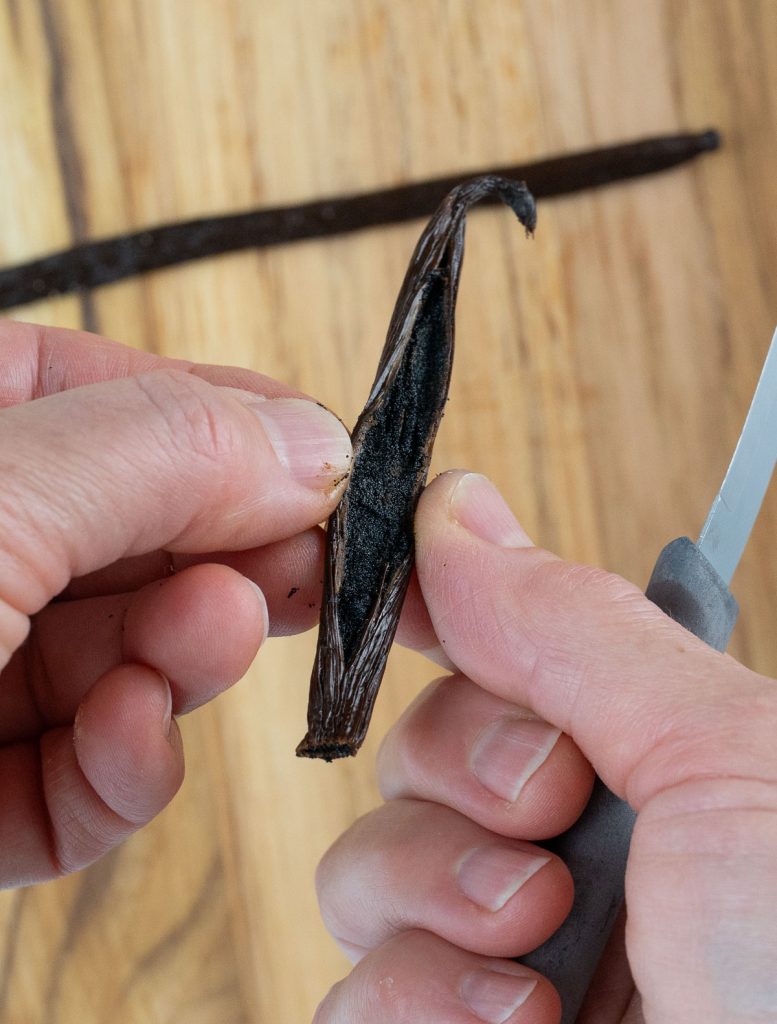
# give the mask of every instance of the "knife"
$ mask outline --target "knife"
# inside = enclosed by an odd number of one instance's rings
[[[775,330],[742,432],[720,490],[714,500],[697,542],[683,536],[669,543],[659,555],[645,595],[670,616],[716,650],[724,652],[740,609],[728,587],[757,517],[777,460],[777,334]],[[571,913],[551,939],[519,960],[547,977],[556,987],[562,999],[562,1024],[574,1024],[624,899],[624,877],[631,835],[636,815],[629,805],[612,794],[597,777],[588,806],[573,827],[543,845],[565,861],[575,882],[575,897]]]

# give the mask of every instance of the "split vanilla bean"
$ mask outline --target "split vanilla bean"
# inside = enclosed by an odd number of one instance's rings
[[[623,144],[552,157],[540,161],[449,176],[373,192],[327,198],[292,206],[259,209],[243,213],[205,217],[90,242],[0,271],[0,311],[51,296],[85,290],[191,260],[251,248],[261,248],[306,239],[334,236],[370,227],[406,221],[431,215],[443,198],[463,178],[494,174],[514,180],[525,180],[536,198],[558,196],[668,169],[718,147],[721,139],[715,130],[660,136]]]
[[[308,708],[308,733],[297,748],[298,755],[330,760],[356,753],[364,738],[396,630],[413,563],[413,516],[427,476],[434,441],[447,399],[454,349],[454,313],[462,260],[466,212],[473,202],[497,198],[511,207],[529,234],[537,221],[534,201],[525,184],[488,175],[452,189],[419,239],[397,300],[372,390],[353,431],[353,464],[347,488],[328,524],[323,603]]]

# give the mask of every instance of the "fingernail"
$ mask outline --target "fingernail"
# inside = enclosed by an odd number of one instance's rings
[[[512,802],[517,800],[525,784],[545,761],[558,741],[562,731],[543,722],[529,719],[503,718],[486,727],[477,738],[473,746],[470,761],[471,770],[481,784],[497,797]]]
[[[165,699],[165,703],[162,720],[163,727],[165,734],[169,733],[172,721],[172,695],[171,688],[167,679],[160,674],[162,684],[164,688]]]
[[[467,473],[460,478],[450,496],[449,502],[452,514],[459,524],[480,538],[501,547],[516,548],[532,546],[532,542],[518,522],[495,486],[483,474]]]
[[[269,614],[266,599],[262,590],[254,581],[245,576],[246,581],[253,589],[257,596],[263,621],[262,643],[269,637]]]
[[[519,1007],[524,1004],[538,983],[536,978],[510,974],[506,972],[487,970],[477,970],[468,973],[462,978],[460,986],[460,996],[467,1007],[481,1020],[489,1024],[504,1024]]]
[[[292,398],[257,399],[249,404],[260,420],[279,461],[298,482],[310,488],[328,490],[340,483],[350,470],[352,454],[351,440],[345,428],[333,414],[314,402]]]
[[[500,910],[525,883],[552,858],[546,856],[530,854],[505,846],[492,845],[476,848],[468,853],[458,865],[457,880],[460,889],[465,896],[483,908],[494,912]]]

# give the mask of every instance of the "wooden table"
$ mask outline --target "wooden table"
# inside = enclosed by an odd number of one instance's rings
[[[777,5],[771,0],[425,0],[0,0],[0,259],[5,265],[83,239],[211,212],[364,189],[668,131],[719,127],[725,149],[673,173],[541,205],[537,238],[529,244],[503,209],[472,215],[458,317],[458,365],[433,469],[467,465],[497,481],[536,540],[567,557],[603,565],[643,585],[665,540],[698,530],[733,449],[777,314],[777,62]],[[181,794],[153,825],[89,871],[56,883],[4,895],[0,901],[0,1015],[6,1024],[306,1022],[328,986],[348,969],[318,920],[313,884],[314,864],[335,835],[378,801],[372,761],[380,736],[434,671],[419,657],[395,650],[367,745],[358,760],[332,766],[295,760],[294,747],[302,734],[314,636],[270,641],[246,679],[216,704],[183,721],[189,772]],[[214,259],[14,311],[18,318],[89,329],[165,354],[252,366],[314,394],[352,423],[366,396],[397,289],[420,225]],[[777,488],[767,501],[734,585],[743,609],[731,651],[756,669],[776,675]]]

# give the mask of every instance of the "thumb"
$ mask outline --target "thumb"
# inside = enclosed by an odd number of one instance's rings
[[[656,792],[690,779],[726,775],[777,778],[773,736],[777,714],[777,686],[708,647],[660,611],[631,583],[603,571],[569,563],[533,546],[492,484],[481,475],[452,472],[438,477],[423,494],[416,516],[416,563],[420,585],[438,639],[454,665],[486,690],[526,707],[572,736],[608,786],[638,809]]]
[[[351,449],[349,435],[335,417],[313,402],[295,398],[271,398],[211,384],[181,371],[164,370],[83,386],[0,411],[0,465],[4,484],[0,496],[0,644],[18,643],[25,621],[73,578],[123,558],[163,548],[191,552],[246,549],[291,536],[324,520],[336,502],[350,467]]]

